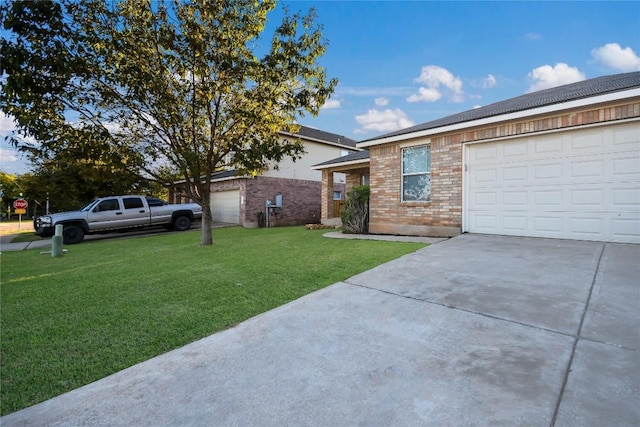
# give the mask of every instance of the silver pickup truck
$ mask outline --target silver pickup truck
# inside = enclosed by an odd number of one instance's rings
[[[160,199],[134,195],[112,196],[96,199],[79,211],[57,213],[38,217],[34,222],[35,234],[44,237],[54,236],[56,224],[63,224],[63,243],[68,244],[81,243],[86,234],[95,234],[153,226],[163,226],[180,231],[188,230],[191,226],[191,221],[202,218],[202,209],[197,203],[183,204],[170,204]]]

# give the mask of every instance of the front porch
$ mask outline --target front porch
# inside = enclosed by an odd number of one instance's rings
[[[321,223],[324,225],[337,226],[341,225],[340,212],[344,199],[339,200],[334,195],[334,186],[335,174],[345,174],[345,185],[344,194],[347,194],[354,186],[363,185],[369,185],[369,151],[362,151],[347,155],[337,159],[314,166],[313,169],[322,170],[321,209]]]

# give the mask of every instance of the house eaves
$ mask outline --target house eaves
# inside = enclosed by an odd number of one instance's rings
[[[608,102],[617,101],[640,96],[640,72],[627,73],[601,77],[531,93],[446,117],[362,141],[357,146],[362,148],[453,131],[458,131],[473,127],[483,126],[495,123],[565,110]]]
[[[360,150],[356,145],[357,141],[351,139],[344,136],[300,125],[299,131],[295,133],[281,131],[280,134],[315,142],[328,145],[335,146],[351,150]]]
[[[356,152],[312,166],[311,169],[318,170],[340,167],[358,165],[365,165],[369,163],[369,150],[363,150]]]
[[[238,179],[243,178],[247,178],[247,175],[239,175],[237,170],[233,169],[229,170],[226,170],[214,173],[211,177],[211,182],[217,182]],[[181,180],[172,182],[172,184],[183,184],[187,181],[183,179]],[[204,180],[204,175],[200,178]]]

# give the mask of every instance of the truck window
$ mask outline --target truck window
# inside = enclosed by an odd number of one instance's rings
[[[147,202],[150,207],[154,207],[167,205],[168,204],[164,201],[156,198],[147,198]]]
[[[126,197],[128,198],[123,198],[123,202],[125,210],[126,209],[133,209],[142,208],[145,206],[144,205],[141,198],[137,197]]]
[[[118,199],[105,199],[98,204],[94,210],[96,212],[119,210],[120,208],[119,204]]]

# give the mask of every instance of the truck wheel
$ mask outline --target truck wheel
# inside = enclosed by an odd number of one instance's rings
[[[76,244],[82,242],[84,238],[84,232],[81,227],[75,226],[65,226],[63,229],[63,244]]]
[[[174,221],[173,226],[175,230],[180,231],[185,231],[191,228],[191,220],[186,216],[178,216]]]

